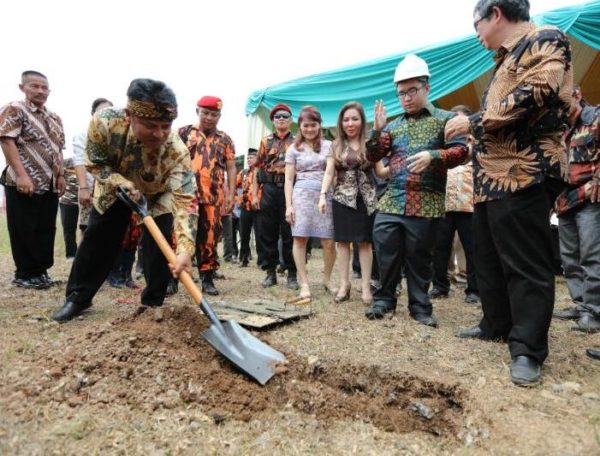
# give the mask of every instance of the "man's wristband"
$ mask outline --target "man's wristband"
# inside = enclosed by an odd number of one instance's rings
[[[89,190],[89,187],[79,187],[79,190]]]

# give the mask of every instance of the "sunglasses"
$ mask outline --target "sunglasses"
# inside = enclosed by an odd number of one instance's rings
[[[288,114],[277,114],[272,117],[275,119],[288,119],[292,116]]]

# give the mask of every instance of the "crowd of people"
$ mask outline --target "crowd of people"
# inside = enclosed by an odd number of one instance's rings
[[[75,157],[63,161],[64,135],[60,117],[45,107],[49,92],[48,79],[38,71],[23,72],[20,87],[26,98],[0,108],[0,140],[8,165],[1,178],[6,190],[8,228],[15,267],[14,286],[41,290],[57,284],[47,273],[52,266],[57,213],[60,208],[67,257],[72,263],[63,306],[53,314],[54,321],[65,322],[86,311],[105,280],[115,287],[136,286],[131,276],[136,250],[145,282],[140,301],[145,306],[161,306],[167,294],[176,292],[176,277],[196,266],[205,294],[219,295],[214,280],[220,275],[217,243],[225,241],[223,259],[247,268],[254,258],[250,243],[254,231],[257,265],[266,273],[261,287],[277,286],[278,270],[287,274],[286,286],[308,301],[313,296],[306,266],[311,241],[318,239],[323,250],[322,288],[336,304],[352,299],[350,273],[353,255],[361,276],[360,297],[368,320],[388,319],[396,310],[401,279],[405,278],[409,316],[421,325],[438,327],[431,300],[447,298],[450,290],[449,267],[457,234],[465,255],[465,303],[481,304],[482,318],[477,325],[459,332],[458,337],[507,342],[511,357],[511,381],[526,386],[540,381],[542,366],[548,354],[548,332],[554,309],[555,273],[549,218],[552,212],[558,216],[562,265],[574,307],[555,313],[556,318],[576,319],[579,330],[600,332],[600,107],[588,105],[578,87],[574,87],[570,44],[564,33],[554,27],[538,27],[530,22],[528,0],[478,0],[474,10],[474,26],[482,46],[496,52],[494,72],[477,111],[461,104],[448,112],[430,103],[430,74],[427,62],[415,55],[406,55],[398,64],[392,81],[403,113],[390,120],[383,100],[374,100],[374,121],[370,128],[362,104],[351,101],[341,107],[333,137],[323,127],[318,106],[304,106],[296,116],[297,134],[291,132],[294,115],[289,105],[278,103],[269,112],[274,131],[247,153],[247,168],[237,172],[234,141],[217,127],[223,107],[220,97],[204,96],[197,101],[198,122],[174,130],[178,102],[172,90],[160,80],[136,79],[130,83],[126,108],[116,108],[103,97],[93,101],[90,129],[74,138]],[[168,265],[153,239],[115,194],[118,187],[126,189],[132,199],[147,198],[150,215],[177,252],[177,263]],[[332,274],[337,260],[340,283],[333,284]],[[600,359],[600,351],[589,349],[587,355]],[[77,247],[77,227],[85,233]],[[239,250],[234,233],[240,232]]]

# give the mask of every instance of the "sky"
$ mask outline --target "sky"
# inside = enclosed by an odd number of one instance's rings
[[[293,79],[381,57],[467,35],[473,32],[473,8],[476,0],[423,0],[407,2],[380,0],[361,2],[354,0],[304,0],[293,2],[267,0],[243,1],[124,0],[105,0],[101,2],[52,0],[29,0],[25,2],[3,2],[0,30],[5,42],[0,73],[0,105],[23,98],[18,87],[21,71],[36,70],[47,75],[52,90],[47,105],[62,117],[67,137],[65,156],[71,156],[71,138],[88,126],[92,101],[98,97],[108,98],[118,106],[125,106],[127,88],[132,78],[143,77],[163,80],[175,91],[179,106],[179,118],[174,121],[174,128],[196,121],[195,103],[202,95],[214,95],[223,98],[223,109],[219,127],[233,138],[238,154],[244,154],[248,146],[247,141],[246,100],[252,91]],[[583,0],[530,0],[532,16],[548,10],[587,2]]]

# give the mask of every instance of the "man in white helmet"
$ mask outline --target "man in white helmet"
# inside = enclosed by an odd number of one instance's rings
[[[426,62],[415,55],[407,55],[397,66],[394,78],[396,93],[405,112],[388,124],[386,107],[382,101],[376,101],[374,125],[367,138],[367,158],[375,162],[389,155],[390,181],[386,192],[380,199],[374,225],[373,237],[380,274],[381,287],[375,291],[373,305],[365,312],[368,319],[381,319],[388,313],[394,312],[396,307],[395,291],[400,278],[403,265],[407,280],[409,312],[412,318],[424,325],[436,327],[438,323],[432,314],[432,308],[428,295],[432,272],[432,256],[438,220],[444,215],[446,178],[447,169],[463,163],[467,157],[466,141],[462,138],[455,138],[450,141],[444,141],[445,123],[456,114],[436,108],[428,101],[430,73]]]

